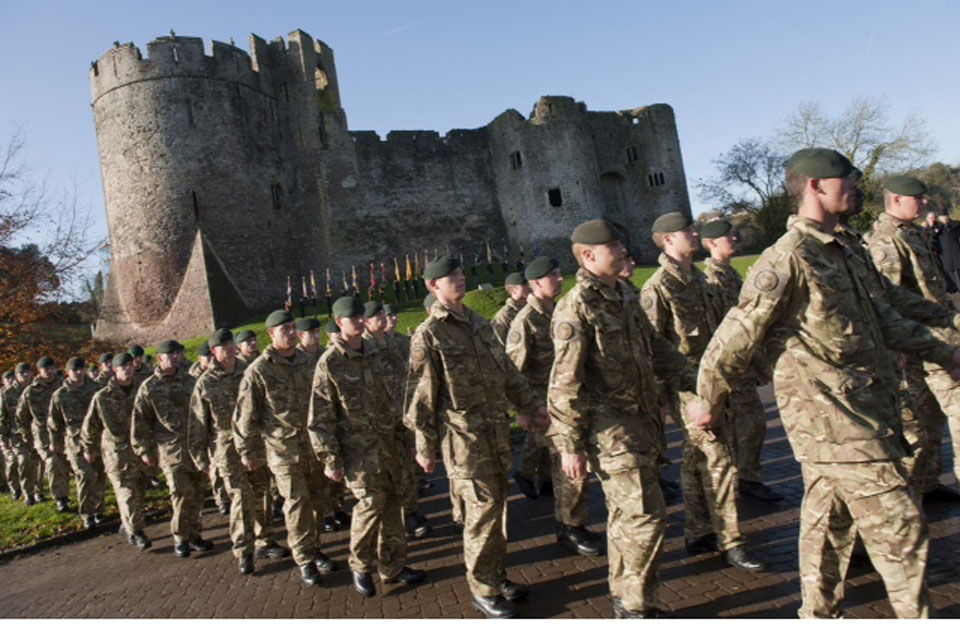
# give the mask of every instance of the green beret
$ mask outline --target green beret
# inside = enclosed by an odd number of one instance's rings
[[[128,352],[123,352],[115,355],[112,360],[112,367],[119,367],[133,362],[133,356]]]
[[[296,321],[296,328],[298,332],[302,333],[310,331],[315,329],[319,329],[321,325],[318,319],[313,317],[305,317]]]
[[[390,303],[386,303],[383,305],[383,309],[386,315],[398,315],[398,310]]]
[[[3,377],[4,381],[5,380],[15,377],[15,374],[13,370],[7,370],[9,371],[4,372]]]
[[[652,228],[652,233],[670,233],[684,230],[693,224],[682,212],[674,211],[659,216],[653,223]]]
[[[179,352],[182,348],[179,342],[171,339],[172,340],[164,340],[157,345],[156,352],[158,354],[167,354]]]
[[[527,283],[527,280],[523,273],[519,272],[512,272],[506,276],[504,285],[512,286],[523,285]]]
[[[559,267],[559,263],[556,259],[546,256],[539,256],[532,261],[525,269],[524,274],[527,280],[535,280],[546,276]]]
[[[700,238],[713,239],[720,238],[730,232],[732,226],[730,222],[724,219],[716,219],[704,224],[699,231]]]
[[[69,370],[86,369],[86,364],[83,358],[78,356],[74,356],[69,359],[66,364],[66,369]]]
[[[843,178],[853,172],[855,168],[845,156],[835,150],[823,148],[807,148],[795,152],[788,161],[787,169],[804,176],[814,179]]]
[[[333,315],[340,318],[347,317],[352,317],[364,314],[364,306],[359,298],[352,296],[344,296],[336,300],[332,307]]]
[[[364,318],[371,318],[377,315],[384,310],[384,306],[382,302],[374,300],[370,300],[364,304]]]
[[[265,322],[267,328],[273,328],[286,323],[294,322],[294,315],[289,311],[280,309],[282,310],[277,310],[268,315]]]
[[[570,237],[571,242],[577,244],[597,245],[606,244],[617,241],[622,240],[622,236],[610,222],[600,219],[594,219],[583,223],[577,226],[573,231]]]
[[[37,362],[37,368],[41,369],[45,367],[55,367],[56,365],[55,361],[52,357],[48,356],[42,356]]]
[[[113,361],[113,354],[109,353],[105,353],[100,356],[99,361],[100,364],[107,364]]]
[[[144,350],[142,346],[138,345],[134,345],[129,348],[128,352],[134,357],[142,357],[144,354]]]
[[[206,343],[209,348],[220,346],[233,340],[233,333],[228,329],[220,329],[212,334]]]
[[[436,297],[432,293],[428,293],[424,298],[423,305],[425,309],[430,309],[436,301]]]
[[[442,256],[429,263],[425,268],[423,274],[423,279],[426,281],[438,279],[448,275],[461,266],[458,259],[450,256]]]
[[[19,374],[31,371],[31,367],[27,362],[22,362],[17,365],[15,369],[15,373]]]
[[[246,341],[252,338],[256,339],[256,334],[250,330],[243,330],[236,335],[234,339],[237,343]]]
[[[203,342],[198,348],[198,356],[206,357],[210,357],[212,355],[211,348],[207,342]]]
[[[927,191],[926,185],[918,179],[904,175],[898,175],[888,178],[884,184],[884,189],[898,195],[905,196],[919,196],[925,194]]]
[[[340,328],[334,320],[330,320],[326,326],[326,333],[329,335],[339,334],[341,332]]]

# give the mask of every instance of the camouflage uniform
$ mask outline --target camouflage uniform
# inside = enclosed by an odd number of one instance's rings
[[[84,384],[77,386],[67,380],[52,396],[47,422],[52,443],[60,450],[65,452],[76,477],[79,513],[83,516],[90,517],[101,514],[103,509],[106,475],[102,460],[98,459],[92,465],[84,457],[81,442],[81,431],[87,411],[94,394],[100,389],[94,382],[85,378]]]
[[[154,368],[142,362],[140,369],[134,368],[134,380],[138,388],[143,382],[153,374]]]
[[[346,482],[357,499],[351,523],[349,564],[353,571],[363,573],[378,571],[384,580],[395,578],[406,564],[407,548],[403,516],[404,478],[403,467],[409,458],[400,411],[402,371],[386,350],[378,349],[373,339],[364,337],[360,351],[351,349],[344,340],[334,340],[320,359],[314,375],[308,423],[313,450],[329,471],[342,470]]]
[[[507,336],[510,326],[523,306],[512,298],[508,297],[504,304],[493,317],[490,322],[496,337],[502,347],[505,346]]]
[[[402,465],[404,488],[404,515],[419,513],[419,499],[418,482],[423,476],[423,472],[411,452],[415,449],[414,435],[412,431],[404,429],[403,443],[404,453]],[[401,373],[400,378],[400,388],[405,388],[408,368],[411,338],[396,332],[387,336],[386,349],[397,364]],[[403,405],[403,398],[399,397],[401,412]]]
[[[552,329],[555,357],[548,392],[552,439],[561,453],[587,455],[591,467],[600,478],[608,510],[607,541],[609,564],[609,585],[612,596],[619,599],[627,610],[639,611],[658,607],[659,561],[666,527],[666,508],[658,481],[661,426],[658,419],[661,394],[676,395],[684,375],[689,383],[692,376],[684,359],[665,338],[655,332],[641,309],[634,289],[619,280],[613,288],[583,268],[577,272],[575,286],[559,301],[553,315]]]
[[[323,512],[315,513],[318,524],[325,518],[332,518],[336,512],[344,511],[346,499],[346,487],[344,483],[335,483],[325,476],[321,466],[315,465],[315,473],[317,477],[311,480],[323,489],[318,504],[323,504]],[[319,358],[323,355],[324,351],[318,347],[317,355],[305,351],[299,343],[296,348],[308,358],[310,375],[314,375]],[[336,338],[331,338],[329,348]]]
[[[234,442],[241,459],[268,465],[283,500],[283,509],[288,535],[288,541],[295,563],[301,567],[316,560],[319,541],[315,513],[324,513],[322,501],[323,486],[317,481],[321,471],[310,446],[307,429],[312,372],[308,355],[296,349],[291,360],[277,354],[270,345],[253,364],[247,367],[240,385],[234,417]]]
[[[684,428],[681,470],[685,519],[685,537],[690,541],[716,533],[718,549],[726,551],[745,544],[739,529],[736,501],[736,470],[728,444],[728,426],[722,416],[708,432],[693,428]],[[702,272],[694,266],[689,273],[681,270],[678,264],[664,253],[659,258],[661,267],[645,284],[641,293],[641,305],[655,330],[672,343],[687,360],[691,369],[697,369],[700,358],[724,311],[720,293],[708,283]],[[686,404],[678,400],[671,403],[670,407],[675,423],[685,426]]]
[[[697,390],[714,416],[722,412],[725,397],[739,376],[749,368],[753,352],[761,343],[769,360],[775,362],[774,381],[781,417],[795,456],[802,465],[806,493],[802,504],[799,561],[803,605],[801,617],[831,617],[839,615],[843,588],[842,580],[852,548],[853,524],[859,530],[874,565],[882,577],[895,612],[899,617],[924,617],[930,613],[925,578],[928,538],[926,523],[897,461],[903,456],[896,389],[898,374],[886,349],[896,349],[942,365],[950,363],[954,349],[935,339],[925,327],[904,319],[880,297],[871,297],[865,270],[873,268],[857,260],[833,234],[823,232],[816,221],[792,215],[786,233],[760,256],[741,294],[739,304],[726,315],[702,358]]]
[[[238,353],[237,356],[238,359],[248,366],[252,364],[260,354],[259,353],[249,358],[245,356],[241,353]]]
[[[25,441],[16,428],[16,407],[23,390],[21,383],[15,380],[10,386],[0,392],[0,442],[7,465],[7,483],[13,491],[20,489],[25,496],[33,496],[37,491],[35,480],[35,471],[33,467],[33,454],[30,442]]]
[[[53,498],[59,501],[67,499],[69,494],[69,466],[63,452],[54,453],[50,451],[51,441],[47,426],[47,420],[51,397],[63,382],[59,377],[50,382],[44,382],[38,375],[26,388],[18,401],[16,413],[17,428],[24,440],[31,439],[34,449],[41,459],[50,491]]]
[[[498,596],[505,578],[507,473],[512,465],[506,399],[524,413],[537,411],[536,397],[511,361],[506,356],[489,323],[466,306],[460,314],[435,301],[427,319],[413,336],[410,353],[410,366],[405,399],[404,423],[414,430],[417,454],[423,457],[433,456],[440,448],[454,501],[462,501],[464,510],[464,557],[470,589],[475,597],[489,598]]]
[[[727,417],[727,435],[731,453],[735,461],[738,477],[744,481],[763,483],[763,474],[761,462],[762,449],[766,433],[766,414],[757,389],[760,375],[769,367],[760,357],[750,372],[743,376],[731,394],[729,403],[730,411]],[[729,264],[722,264],[708,257],[704,275],[720,296],[723,304],[721,316],[737,304],[743,280],[737,270]]]
[[[529,294],[527,303],[514,320],[507,337],[506,350],[507,355],[526,378],[542,405],[546,405],[550,373],[554,359],[554,350],[550,324],[554,308],[547,308],[535,295]],[[529,441],[535,440],[548,450],[555,501],[555,520],[569,527],[580,527],[586,524],[587,514],[587,478],[569,479],[563,471],[560,454],[545,432],[533,430],[527,432],[524,449]]]
[[[138,384],[136,380],[125,390],[113,376],[105,386],[93,395],[81,429],[82,450],[96,459],[101,459],[114,491],[121,519],[128,536],[142,531],[145,525],[144,512],[145,476],[141,462],[131,446],[131,421]]]
[[[207,474],[211,490],[218,508],[230,501],[230,494],[223,476],[219,465],[215,464],[211,464],[208,469]],[[190,366],[188,373],[194,380],[199,380],[206,371],[198,360]],[[206,459],[215,458],[217,454],[213,449],[215,441],[208,441],[211,448],[207,453]]]
[[[913,224],[883,213],[877,220],[869,245],[872,257],[877,267],[891,282],[950,309],[954,308],[946,290],[944,277],[934,255],[924,241],[921,230]],[[927,451],[925,468],[919,472],[919,486],[928,490],[939,484],[943,422],[946,417],[954,447],[954,473],[960,479],[960,449],[957,445],[960,440],[960,383],[954,381],[944,369],[932,364],[924,365],[914,357],[907,361],[906,389],[916,406],[919,419],[927,431]],[[938,336],[955,346],[960,345],[960,334],[953,330],[937,331]],[[925,380],[921,367],[926,368]]]
[[[270,477],[266,467],[248,473],[243,466],[233,441],[232,417],[236,406],[239,388],[246,366],[238,359],[234,371],[228,374],[215,360],[195,384],[190,403],[190,432],[196,456],[205,461],[208,452],[212,452],[212,465],[218,468],[230,500],[229,528],[234,554],[238,558],[254,552],[256,546],[266,547],[272,542],[268,501]]]
[[[165,375],[159,367],[140,385],[135,399],[132,421],[131,444],[136,455],[142,458],[146,456],[158,461],[169,486],[172,506],[171,531],[176,544],[200,540],[202,531],[201,511],[203,498],[203,475],[198,469],[199,455],[189,433],[190,401],[195,381],[181,365],[174,373]]]

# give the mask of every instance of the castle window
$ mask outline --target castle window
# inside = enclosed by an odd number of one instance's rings
[[[638,149],[634,146],[630,146],[626,148],[627,163],[631,164],[637,161],[639,158]]]
[[[195,217],[195,221],[199,223],[199,215],[200,217],[198,199],[196,191],[191,191],[193,209]]]
[[[288,88],[288,85],[285,81],[283,84],[283,90],[285,98],[285,99],[288,103],[290,100]]]
[[[665,183],[665,178],[663,172],[653,172],[647,175],[649,187],[654,187],[663,186]]]
[[[273,183],[271,186],[271,194],[273,206],[274,210],[280,210],[281,206],[281,186],[277,183]]]
[[[554,207],[562,207],[562,196],[561,192],[559,188],[553,188],[548,190],[547,194],[550,205]]]
[[[326,90],[329,85],[329,82],[327,74],[322,66],[318,64],[317,68],[315,70],[315,80],[316,90],[321,91]]]
[[[522,157],[520,151],[515,151],[510,154],[510,163],[513,170],[519,170],[522,166]]]
[[[190,99],[186,99],[186,104],[188,119],[188,123],[192,125],[195,124],[194,113],[192,102]]]
[[[175,64],[180,62],[179,61],[179,55],[177,46],[173,46],[172,48],[173,60]]]

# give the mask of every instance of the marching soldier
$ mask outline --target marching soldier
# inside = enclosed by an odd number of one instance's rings
[[[144,532],[144,500],[146,479],[143,466],[131,447],[131,421],[138,384],[133,367],[133,356],[127,351],[115,355],[112,363],[114,374],[102,389],[98,390],[91,399],[81,430],[81,440],[84,458],[92,467],[102,463],[113,488],[122,523],[129,542],[143,552],[153,545]]]
[[[506,552],[505,509],[508,486],[507,473],[513,462],[505,407],[508,398],[519,410],[518,422],[527,428],[534,419],[545,423],[545,411],[513,364],[507,359],[488,322],[461,303],[466,292],[465,279],[458,260],[446,256],[429,263],[423,275],[427,287],[436,298],[429,317],[413,336],[404,417],[406,427],[416,431],[416,458],[427,474],[435,469],[437,450],[441,449],[454,500],[461,500],[464,508],[464,557],[473,606],[489,617],[512,617],[518,613],[514,604],[529,595],[527,587],[506,580],[504,563]]]
[[[153,367],[145,361],[143,346],[138,345],[134,345],[127,350],[133,358],[134,367],[134,374],[137,379],[138,386],[153,373]]]
[[[78,507],[86,530],[92,530],[100,521],[103,508],[106,478],[103,464],[99,459],[93,464],[87,462],[83,455],[81,433],[83,423],[93,396],[101,387],[87,378],[84,359],[77,357],[69,358],[66,365],[67,381],[52,394],[48,419],[51,443],[55,450],[65,451],[76,478]]]
[[[69,467],[62,450],[58,449],[51,440],[47,426],[47,420],[51,397],[62,382],[58,377],[55,361],[49,355],[39,358],[37,365],[38,374],[24,390],[18,402],[16,413],[17,429],[25,441],[32,441],[35,450],[41,459],[50,491],[57,504],[57,511],[61,513],[69,511]]]
[[[522,272],[512,272],[505,279],[505,288],[508,296],[503,306],[497,313],[490,322],[497,338],[501,345],[504,345],[509,328],[514,319],[520,310],[526,303],[527,298],[530,293],[530,288]]]
[[[212,353],[207,343],[202,343],[199,347],[197,353],[198,357],[197,361],[190,366],[187,373],[195,380],[198,380],[207,369],[212,359]]]
[[[237,333],[235,338],[239,351],[238,357],[244,364],[249,365],[259,356],[259,348],[256,334],[252,331],[248,330],[244,330]]]
[[[305,353],[310,357],[312,366],[314,366],[322,353],[321,347],[320,330],[320,323],[318,319],[313,317],[304,317],[296,321],[297,334],[299,343],[297,348]]]
[[[35,453],[32,446],[32,438],[24,438],[16,427],[16,408],[20,397],[32,378],[32,371],[29,364],[21,362],[15,368],[13,380],[7,384],[0,395],[0,438],[7,464],[7,479],[13,492],[14,498],[18,500],[22,496],[29,507],[38,501],[40,489],[36,486]]]
[[[325,467],[325,475],[334,482],[346,481],[357,500],[350,532],[350,564],[355,589],[367,598],[375,594],[372,572],[378,571],[383,582],[413,584],[424,580],[424,572],[406,567],[407,547],[404,529],[402,504],[404,481],[402,468],[408,456],[401,414],[402,365],[391,358],[387,351],[379,349],[372,338],[364,336],[364,305],[355,297],[342,297],[333,304],[333,313],[342,332],[321,357],[314,376],[309,418],[310,436],[314,451]],[[375,311],[378,303],[368,303],[368,309]]]
[[[113,369],[112,364],[113,358],[113,354],[109,353],[105,353],[100,356],[98,363],[98,372],[94,379],[94,380],[102,389],[113,375]]]

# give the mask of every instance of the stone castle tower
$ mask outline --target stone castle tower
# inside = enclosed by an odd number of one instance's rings
[[[511,108],[482,129],[449,131],[444,137],[433,131],[393,131],[383,140],[374,132],[349,130],[341,103],[332,49],[299,30],[270,42],[251,35],[249,52],[213,40],[208,54],[201,39],[171,35],[148,43],[146,57],[131,43],[116,46],[91,65],[90,82],[112,252],[111,272],[97,333],[100,337],[151,342],[169,336],[195,337],[283,304],[288,275],[299,285],[301,274],[349,271],[354,264],[364,274],[370,261],[392,265],[394,257],[426,249],[462,253],[469,261],[481,246],[524,248],[528,259],[545,252],[570,263],[568,235],[576,223],[601,216],[627,225],[632,251],[644,261],[656,255],[647,237],[652,218],[672,209],[691,213],[673,111],[665,104],[614,112],[591,112],[569,97],[543,97],[528,119]]]

